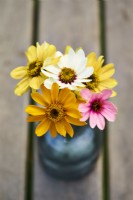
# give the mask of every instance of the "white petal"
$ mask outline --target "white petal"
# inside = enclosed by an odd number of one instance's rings
[[[48,80],[47,78],[44,82],[44,86],[49,89],[51,89],[52,85],[55,81],[54,79],[50,78]]]
[[[78,55],[85,57],[85,54],[83,50],[81,49],[80,49],[76,52],[76,55],[80,56]]]
[[[60,68],[67,67],[68,63],[68,55],[65,55],[61,57],[59,63],[58,61],[58,65]]]
[[[86,82],[84,83],[89,82],[92,80],[90,79],[82,79],[78,78],[74,81],[77,82],[83,82],[81,83]]]
[[[42,69],[41,72],[48,77],[51,77],[57,79],[59,77],[55,74],[53,74]]]
[[[71,56],[75,55],[75,51],[71,48],[70,47],[68,54],[69,55],[73,55]]]
[[[55,55],[55,57],[58,57],[64,55],[59,51],[57,51]]]
[[[44,68],[42,68],[57,75],[60,73],[60,69],[52,65],[51,65],[49,66],[48,66]]]
[[[85,70],[79,74],[78,75],[79,78],[86,78],[90,77],[93,73],[94,69],[93,67],[87,67],[89,68],[85,68]]]
[[[85,85],[80,82],[75,82],[74,81],[73,86],[85,87]]]
[[[73,64],[74,65],[74,69],[75,69],[77,73],[81,73],[84,69],[86,65],[86,60],[87,62],[86,58],[80,58],[76,56]]]
[[[73,84],[69,84],[68,87],[70,90],[76,90],[77,89]]]

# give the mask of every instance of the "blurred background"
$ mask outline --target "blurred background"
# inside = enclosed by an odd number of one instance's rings
[[[110,177],[110,200],[133,200],[133,194],[133,119],[132,115],[133,109],[133,41],[133,0],[108,0],[104,1],[96,0],[41,0],[39,14],[39,43],[46,41],[55,45],[58,50],[64,51],[66,45],[71,45],[74,49],[81,46],[87,54],[93,51],[99,56],[100,54],[100,41],[99,2],[104,2],[106,14],[106,39],[107,45],[106,49],[107,57],[106,63],[114,62],[116,70],[115,77],[119,83],[116,89],[118,96],[113,100],[118,107],[118,113],[116,122],[109,125],[109,155]],[[0,0],[0,84],[0,176],[0,200],[15,200],[24,199],[25,193],[25,179],[27,147],[27,140],[28,136],[26,119],[26,115],[24,109],[28,102],[28,93],[21,97],[14,96],[14,88],[16,84],[15,80],[11,79],[9,74],[11,70],[17,66],[26,65],[26,59],[24,53],[32,42],[33,38],[33,20],[34,4],[35,0]],[[90,175],[79,181],[69,182],[58,181],[48,176],[40,166],[36,149],[36,144],[35,142],[34,153],[34,164],[33,169],[34,177],[34,181],[32,185],[34,200],[63,200],[101,200],[103,188],[102,183],[102,153],[95,168]]]

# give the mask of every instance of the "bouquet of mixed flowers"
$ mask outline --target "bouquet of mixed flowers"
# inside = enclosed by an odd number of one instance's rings
[[[39,105],[29,105],[26,107],[26,111],[29,115],[27,119],[28,122],[36,122],[40,121],[39,125],[36,128],[35,132],[37,136],[42,136],[49,130],[53,138],[56,137],[57,133],[65,137],[67,133],[73,138],[74,133],[72,125],[81,126],[87,125],[87,121],[89,118],[89,123],[91,128],[97,127],[102,130],[105,128],[105,118],[109,121],[114,121],[117,113],[117,107],[113,103],[109,101],[109,98],[115,96],[116,92],[112,90],[118,83],[115,79],[111,78],[115,71],[114,66],[112,63],[103,66],[104,60],[103,55],[97,58],[94,52],[91,53],[86,56],[82,48],[80,48],[75,51],[69,46],[66,47],[64,54],[56,50],[55,46],[45,42],[41,46],[38,42],[35,47],[33,45],[28,48],[26,55],[28,62],[26,66],[20,66],[16,68],[11,72],[11,77],[22,80],[15,86],[15,94],[19,96],[23,95],[27,91],[31,88],[31,97]]]

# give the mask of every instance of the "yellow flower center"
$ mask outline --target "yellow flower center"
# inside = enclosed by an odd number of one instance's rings
[[[41,71],[41,68],[43,64],[41,61],[37,61],[33,62],[29,64],[28,75],[32,77],[39,76]]]
[[[74,82],[75,78],[76,80],[76,76],[75,71],[70,68],[68,68],[64,67],[61,71],[59,77],[61,82],[65,83],[68,84],[66,83],[70,83]]]
[[[46,112],[46,117],[51,120],[55,122],[60,121],[63,117],[64,119],[65,113],[65,111],[62,104],[57,102],[58,103],[53,103],[48,106],[47,105]]]
[[[95,90],[95,88],[97,88],[99,82],[98,77],[94,74],[90,76],[89,79],[93,80],[91,82],[87,82],[85,83],[86,87],[87,88],[91,90]]]
[[[96,112],[99,112],[101,110],[102,106],[100,101],[98,100],[97,100],[93,102],[91,106],[91,109]]]

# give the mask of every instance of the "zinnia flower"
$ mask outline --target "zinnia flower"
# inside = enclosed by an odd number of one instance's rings
[[[74,133],[72,126],[69,124],[75,124],[73,125],[82,126],[86,124],[78,119],[81,118],[81,114],[78,110],[78,104],[77,104],[75,95],[67,88],[63,89],[59,91],[59,87],[58,84],[54,83],[51,90],[47,89],[46,87],[42,86],[42,94],[36,93],[38,92],[33,92],[31,95],[33,100],[42,105],[44,107],[40,107],[35,105],[30,105],[26,107],[26,112],[33,116],[28,116],[28,122],[32,122],[41,121],[41,122],[37,127],[35,131],[35,132],[37,136],[41,136],[45,134],[49,129],[51,134],[54,138],[56,136],[57,132],[61,135],[65,137],[67,132],[71,137],[72,137]]]
[[[114,88],[117,84],[117,81],[111,77],[114,73],[115,71],[114,66],[115,65],[111,63],[104,66],[102,66],[104,62],[104,60],[103,56],[100,56],[97,60],[96,55],[93,51],[92,54],[91,52],[87,57],[87,66],[92,66],[94,67],[94,71],[93,74],[88,78],[93,80],[90,82],[86,82],[85,84],[88,89],[94,92],[100,92],[104,89],[110,89]],[[117,93],[113,91],[112,96],[115,96],[116,94]]]
[[[103,130],[105,126],[105,118],[109,121],[113,122],[114,121],[116,116],[117,110],[116,106],[107,99],[111,96],[112,92],[111,90],[104,90],[100,93],[93,93],[88,89],[84,89],[81,91],[81,95],[86,101],[86,103],[83,103],[79,104],[79,110],[82,114],[82,118],[79,120],[84,121],[85,121],[88,119],[89,119],[90,127],[93,128],[97,125],[99,129]]]
[[[27,66],[20,66],[14,69],[11,73],[11,77],[15,79],[22,79],[17,85],[15,89],[15,94],[19,96],[20,96],[27,91],[30,87],[36,90],[40,88],[40,85],[44,82],[45,78],[45,76],[41,73],[41,69],[43,65],[45,66],[49,64],[54,63],[57,61],[57,58],[53,58],[56,52],[56,47],[45,42],[41,45],[40,46],[38,42],[35,47],[33,45],[29,47],[27,53],[26,51],[26,55],[28,60]]]
[[[59,83],[58,84],[60,88],[68,88],[71,90],[75,90],[79,87],[85,87],[84,82],[88,82],[92,81],[88,78],[92,75],[93,71],[93,67],[86,67],[87,59],[85,56],[84,51],[81,49],[75,52],[74,51],[72,48],[69,48],[68,53],[64,55],[62,55],[57,65],[53,65],[47,66],[42,68],[42,73],[48,77],[50,77],[44,81],[44,85],[48,88],[50,89],[53,82]]]

